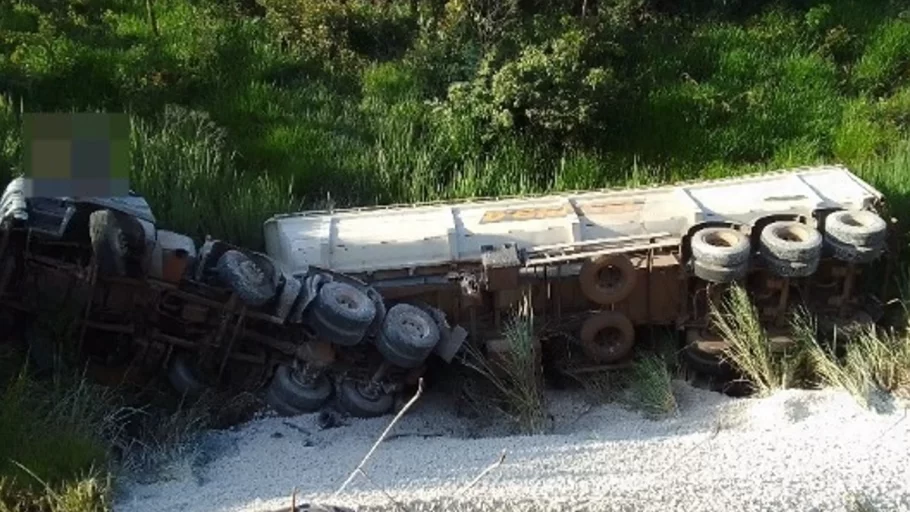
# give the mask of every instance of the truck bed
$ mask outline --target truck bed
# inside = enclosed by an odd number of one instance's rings
[[[315,266],[341,272],[358,273],[480,261],[483,247],[512,243],[531,252],[537,248],[654,236],[678,239],[694,225],[708,221],[728,221],[748,224],[767,215],[793,213],[808,216],[819,209],[868,209],[881,199],[881,194],[844,167],[826,166],[787,170],[761,175],[648,188],[570,192],[533,197],[467,200],[413,205],[400,205],[327,211],[309,211],[274,216],[263,224],[267,252],[296,271]]]

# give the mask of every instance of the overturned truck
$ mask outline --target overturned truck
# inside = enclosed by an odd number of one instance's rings
[[[504,317],[525,296],[530,296],[535,315],[542,316],[553,335],[544,336],[544,358],[571,365],[622,366],[654,326],[669,327],[679,334],[681,348],[691,368],[720,377],[732,372],[721,356],[725,344],[711,324],[710,303],[716,303],[732,282],[746,285],[777,349],[792,341],[786,330],[788,310],[800,304],[819,317],[819,325],[833,327],[860,322],[875,322],[881,314],[883,288],[870,290],[861,274],[876,270],[885,282],[896,252],[893,221],[885,221],[883,195],[842,166],[795,169],[762,175],[642,189],[563,193],[554,195],[301,213],[271,217],[264,225],[267,252],[293,269],[317,267],[354,276],[378,290],[387,301],[428,303],[468,330],[469,338],[491,352],[508,350],[501,338]]]
[[[551,334],[543,338],[547,362],[610,368],[627,362],[652,325],[675,328],[691,366],[715,375],[728,371],[719,355],[724,343],[711,328],[709,306],[732,283],[745,283],[756,300],[764,324],[780,333],[775,342],[786,345],[786,311],[801,304],[833,325],[858,318],[876,321],[882,291],[864,290],[863,272],[890,268],[873,262],[894,260],[892,226],[882,218],[883,196],[843,167],[801,168],[767,175],[645,189],[569,193],[547,196],[280,214],[264,222],[265,254],[209,239],[198,248],[190,237],[161,229],[142,196],[119,198],[27,198],[25,180],[13,180],[0,201],[0,298],[9,332],[21,332],[36,360],[56,353],[47,333],[36,328],[38,318],[67,308],[76,320],[64,340],[105,376],[165,373],[177,392],[194,395],[212,387],[260,392],[277,412],[288,415],[318,410],[334,396],[342,409],[356,416],[378,416],[392,410],[396,395],[415,384],[433,358],[450,363],[468,342],[494,352],[507,349],[500,339],[504,320],[522,298],[529,295],[536,314],[545,317]]]

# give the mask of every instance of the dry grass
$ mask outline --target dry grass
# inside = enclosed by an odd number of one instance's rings
[[[862,329],[852,342],[845,347],[844,357],[839,357],[833,348],[824,348],[817,344],[809,352],[811,363],[815,373],[823,384],[844,389],[854,395],[860,403],[867,407],[871,405],[873,396],[882,393],[890,393],[897,396],[910,397],[910,338],[893,334],[877,332],[873,326]]]
[[[546,430],[546,411],[543,394],[541,370],[537,352],[537,339],[534,326],[534,319],[529,297],[525,297],[508,323],[503,334],[508,343],[508,350],[494,358],[487,357],[475,347],[468,347],[465,364],[484,378],[493,388],[492,396],[484,397],[480,399],[506,415],[525,433],[539,433]]]
[[[760,394],[766,394],[780,387],[784,379],[782,373],[774,361],[766,333],[760,324],[758,314],[745,289],[737,285],[732,288],[720,305],[711,304],[711,318],[719,333],[730,344],[724,356],[739,369]]]
[[[711,318],[722,337],[728,342],[729,346],[725,351],[724,357],[740,371],[759,395],[766,395],[776,390],[798,387],[812,377],[808,374],[810,361],[808,355],[810,349],[817,346],[815,322],[800,311],[791,318],[791,333],[795,343],[782,352],[772,350],[769,335],[760,323],[758,313],[745,289],[738,285],[731,288],[720,305],[712,305]]]

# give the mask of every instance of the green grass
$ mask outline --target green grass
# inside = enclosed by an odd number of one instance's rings
[[[629,382],[632,400],[632,404],[654,418],[677,412],[678,406],[672,387],[672,377],[666,359],[657,353],[638,357],[633,363],[629,376]]]
[[[910,398],[910,341],[907,337],[878,332],[873,328],[865,328],[847,345],[843,356],[839,356],[834,349],[816,345],[809,353],[813,367],[822,385],[843,389],[853,394],[863,406],[873,405],[878,397],[889,395]]]
[[[125,411],[119,408],[111,394],[80,380],[72,382],[39,383],[20,373],[6,384],[0,400],[0,468],[0,510],[37,510],[86,512],[105,509],[110,501],[110,486],[105,476],[108,470],[108,440],[121,434]]]
[[[110,510],[116,481],[119,477],[145,478],[160,474],[171,465],[192,460],[196,436],[210,424],[212,407],[204,403],[179,408],[175,411],[157,406],[142,405],[142,398],[130,390],[103,387],[92,383],[83,375],[59,368],[48,377],[39,378],[30,372],[22,352],[4,345],[0,346],[0,441],[0,512],[100,512]]]
[[[522,433],[535,434],[547,431],[547,417],[543,391],[543,386],[533,314],[527,297],[508,321],[503,333],[507,344],[506,350],[493,356],[485,354],[479,347],[469,346],[464,363],[488,384],[490,389],[471,399],[482,406],[491,406],[515,424]]]
[[[156,0],[158,35],[146,17],[145,4],[102,0],[72,8],[28,0],[0,4],[0,185],[21,169],[19,114],[24,110],[126,110],[132,115],[132,187],[147,196],[163,228],[187,233],[200,241],[206,234],[254,248],[262,248],[261,222],[273,214],[313,207],[364,205],[646,184],[686,179],[715,178],[794,165],[843,161],[887,195],[893,217],[910,227],[910,30],[900,2],[835,0],[809,7],[800,2],[703,2],[670,13],[649,0],[639,12],[624,1],[601,6],[599,17],[580,20],[559,2],[544,6],[537,16],[519,9],[501,22],[423,1],[384,8],[365,1],[267,0],[264,20],[224,3]],[[27,380],[4,391],[0,454],[11,453],[60,495],[92,500],[101,510],[106,506],[106,423],[88,410],[85,423],[71,412],[85,405],[58,389],[35,391]],[[747,303],[735,297],[719,311],[718,322],[734,343],[730,356],[756,387],[765,392],[803,382],[810,352],[823,381],[862,393],[872,388],[897,390],[904,386],[904,335],[866,336],[844,358],[803,349],[815,342],[804,324],[800,352],[782,358],[771,353]],[[543,413],[535,366],[530,364],[531,321],[519,315],[507,333],[514,357],[495,373],[478,358],[475,364],[492,377],[499,404],[529,431],[541,428]],[[146,426],[147,453],[132,460],[137,467],[152,466],[180,447],[198,426],[196,414],[189,411]],[[656,360],[641,360],[632,375],[644,403],[669,405],[665,373]],[[19,467],[6,465],[1,493],[42,493],[43,485]],[[56,440],[40,435],[48,421],[64,433]],[[41,506],[42,510],[68,509],[55,497]],[[5,439],[23,440],[10,449]]]

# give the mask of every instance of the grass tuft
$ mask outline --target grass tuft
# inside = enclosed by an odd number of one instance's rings
[[[766,394],[780,387],[782,379],[781,371],[774,363],[767,335],[759,321],[758,314],[745,289],[738,285],[732,287],[720,305],[711,304],[711,317],[720,334],[729,344],[725,354],[732,364],[739,369],[760,394]]]
[[[861,328],[857,336],[846,347],[844,356],[839,358],[834,348],[823,348],[818,345],[809,352],[814,370],[823,384],[847,390],[865,407],[872,405],[876,395],[888,393],[901,397],[910,397],[910,339],[892,334],[877,332],[874,326]]]
[[[672,387],[672,377],[665,359],[659,355],[650,354],[639,358],[634,362],[630,372],[630,388],[633,405],[641,409],[650,416],[661,417],[678,411],[678,405]]]
[[[482,354],[476,347],[468,346],[466,365],[484,378],[493,388],[493,395],[489,401],[494,407],[509,418],[525,433],[537,434],[545,431],[547,417],[543,394],[541,371],[538,356],[538,342],[534,327],[534,320],[529,297],[525,297],[513,316],[508,322],[504,331],[504,336],[507,343],[507,350],[492,357]]]

